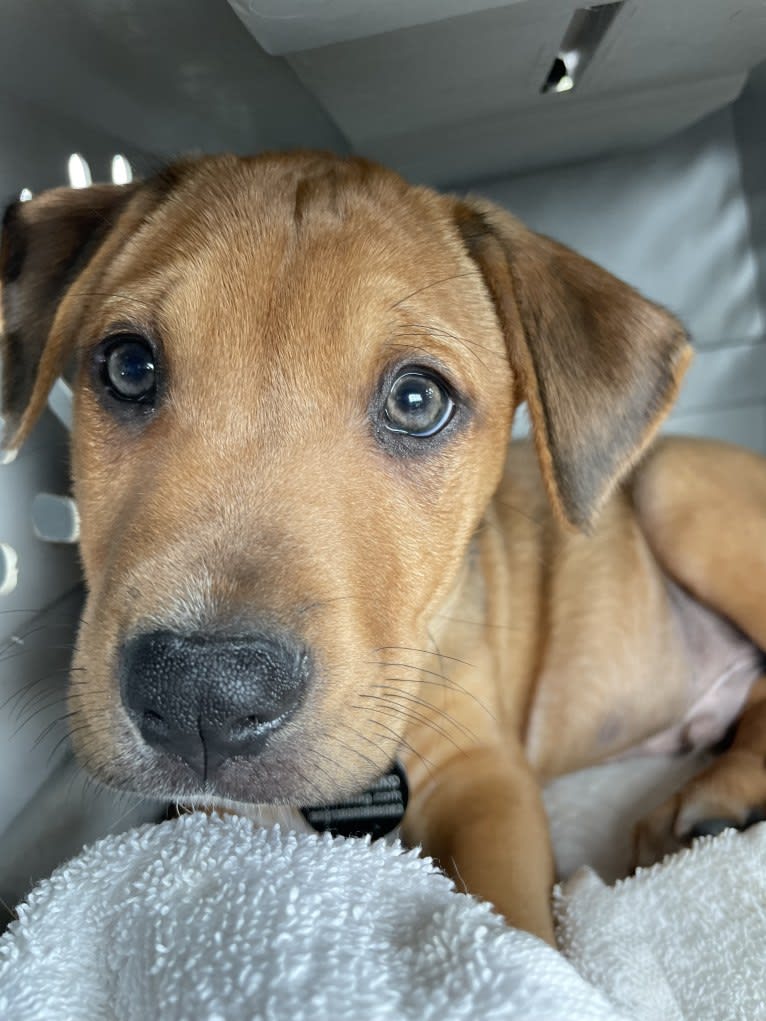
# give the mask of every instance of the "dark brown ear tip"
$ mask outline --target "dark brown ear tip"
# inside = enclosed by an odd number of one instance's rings
[[[601,510],[608,494],[586,489],[582,486],[578,486],[576,480],[571,479],[571,473],[556,470],[557,485],[555,494],[549,494],[555,507],[558,505],[558,516],[569,530],[579,532],[587,536],[593,532]]]
[[[454,200],[453,213],[455,223],[464,242],[472,253],[476,244],[491,233],[491,228],[483,213],[468,201],[459,198]]]
[[[17,199],[14,199],[7,202],[4,206],[2,221],[2,230],[9,229],[18,215],[19,210],[21,206],[21,202]]]
[[[2,220],[2,234],[0,238],[0,280],[4,284],[9,284],[15,282],[21,274],[25,256],[25,245],[20,227],[20,215],[22,203],[18,200],[14,200],[5,207]]]
[[[191,161],[188,157],[181,157],[155,169],[145,180],[145,185],[154,190],[158,198],[164,198],[178,187],[188,175]]]

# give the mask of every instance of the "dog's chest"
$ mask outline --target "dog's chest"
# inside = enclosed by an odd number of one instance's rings
[[[725,619],[701,604],[673,583],[668,582],[669,601],[687,658],[688,684],[685,710],[676,723],[640,744],[633,754],[673,754],[712,746],[721,740],[741,712],[753,684],[763,672],[763,655],[750,640]]]
[[[696,601],[654,568],[642,574],[626,573],[623,584],[591,585],[590,599],[581,610],[569,600],[554,619],[560,633],[566,623],[565,640],[549,641],[536,687],[526,735],[527,755],[542,777],[550,778],[600,762],[641,755],[667,755],[716,744],[740,713],[751,688],[763,671],[761,652],[729,622]]]

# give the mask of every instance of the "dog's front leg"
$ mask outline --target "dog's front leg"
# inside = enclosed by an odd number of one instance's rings
[[[521,749],[487,747],[456,756],[440,767],[420,789],[412,793],[404,822],[403,837],[410,844],[422,846],[424,853],[435,858],[461,889],[491,903],[512,925],[533,933],[555,946],[550,897],[555,874],[547,821],[537,781]]]

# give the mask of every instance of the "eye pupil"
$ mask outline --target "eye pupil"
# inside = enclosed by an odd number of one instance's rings
[[[153,396],[156,384],[155,358],[151,346],[141,337],[127,336],[113,340],[106,352],[103,364],[103,381],[112,394],[122,400],[146,402]]]
[[[434,377],[423,372],[408,371],[401,374],[393,381],[385,406],[385,415],[384,424],[390,431],[422,438],[434,435],[446,426],[452,416],[454,404],[444,385]]]
[[[399,400],[405,411],[415,413],[422,411],[435,397],[435,387],[427,385],[416,385],[410,384],[409,387],[402,387],[399,393]]]

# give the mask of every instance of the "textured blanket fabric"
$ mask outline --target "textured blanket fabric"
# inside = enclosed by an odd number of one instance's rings
[[[146,826],[95,844],[38,886],[19,910],[19,918],[0,939],[0,1017],[5,1021],[192,1021],[400,1021],[495,1021],[624,1021],[628,1017],[581,977],[566,959],[531,936],[510,929],[487,907],[459,893],[426,861],[395,847],[259,828],[247,819],[191,815],[157,826]]]
[[[38,886],[19,910],[19,918],[0,940],[0,1019],[10,1021],[353,1021],[463,1021],[500,1021],[766,1021],[766,825],[699,842],[691,849],[610,888],[586,868],[557,890],[554,899],[563,957],[532,937],[509,928],[485,906],[457,892],[427,861],[397,847],[259,827],[249,820],[192,815],[157,826],[145,826],[95,844]]]
[[[612,1002],[637,1021],[764,1021],[766,1014],[766,823],[741,833],[730,830],[715,838],[700,839],[692,848],[609,888],[593,872],[584,868],[555,894],[560,943],[581,974],[608,994]]]

